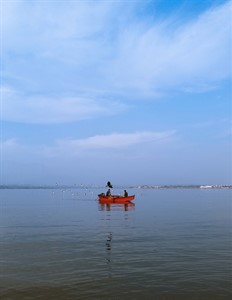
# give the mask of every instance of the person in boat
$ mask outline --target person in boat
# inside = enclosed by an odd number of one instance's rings
[[[105,196],[105,193],[101,193],[97,196],[101,197]]]
[[[109,188],[106,193],[106,196],[111,196],[111,192]]]
[[[124,197],[128,197],[128,193],[125,189],[124,192]]]
[[[108,181],[106,187],[113,188],[113,187],[110,181]]]

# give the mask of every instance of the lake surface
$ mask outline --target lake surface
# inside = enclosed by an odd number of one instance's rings
[[[103,190],[93,189],[8,189],[0,190],[0,299],[24,300],[29,299],[59,300],[78,299],[178,299],[232,299],[232,230],[232,189],[212,189],[208,190],[194,189],[127,189],[130,194],[136,194],[134,205],[100,205],[97,200],[97,195]],[[114,190],[115,193],[123,191]]]

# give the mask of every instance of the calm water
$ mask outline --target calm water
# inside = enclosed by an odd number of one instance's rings
[[[42,299],[47,300],[92,299],[232,299],[231,285],[232,281],[232,241],[231,228],[232,223],[231,190],[170,189],[154,190],[128,189],[130,194],[136,194],[135,205],[122,205],[100,206],[95,196],[101,191],[97,189],[41,190],[24,190],[0,190],[0,296],[1,300]]]

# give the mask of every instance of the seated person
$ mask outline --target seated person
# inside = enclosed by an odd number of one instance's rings
[[[106,191],[106,196],[111,196],[111,192],[109,188],[107,192]]]
[[[128,197],[128,193],[125,189],[124,192],[124,197]]]
[[[102,197],[100,196],[105,196],[105,193],[102,193],[97,195],[99,196]]]

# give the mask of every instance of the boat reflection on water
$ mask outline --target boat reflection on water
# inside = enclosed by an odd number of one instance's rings
[[[131,202],[123,203],[125,204],[113,203],[101,203],[99,200],[99,210],[102,211],[125,211],[134,210],[135,206],[135,204]]]
[[[121,203],[117,203],[114,201],[114,197],[99,197],[98,203],[98,207],[100,219],[103,223],[102,224],[105,231],[105,237],[103,241],[105,245],[105,251],[104,260],[106,268],[105,269],[107,276],[108,280],[112,280],[116,271],[115,268],[116,260],[112,261],[113,257],[115,257],[115,253],[117,253],[117,246],[115,250],[113,239],[113,236],[116,241],[118,240],[118,225],[121,229],[121,223],[123,222],[124,226],[128,226],[129,215],[131,215],[130,211],[134,210],[135,204],[130,201],[125,200],[125,198],[121,199],[119,197],[115,197],[117,201],[118,199],[125,202]],[[127,237],[125,235],[125,240]]]

